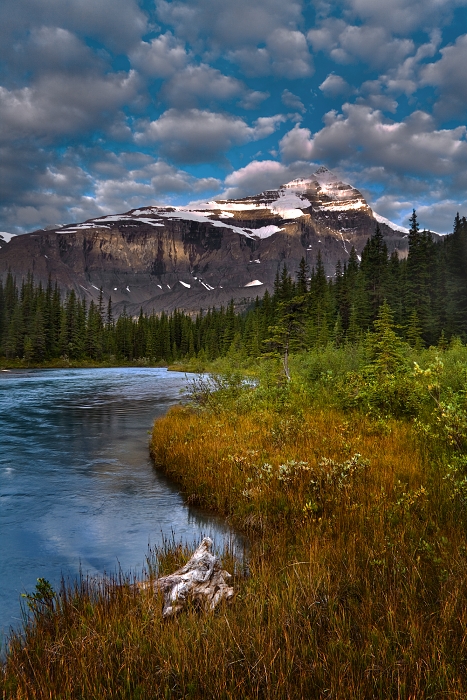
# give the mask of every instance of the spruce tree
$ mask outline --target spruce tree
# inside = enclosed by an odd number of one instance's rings
[[[368,306],[367,323],[372,323],[376,317],[380,306],[386,297],[388,277],[388,250],[378,223],[374,233],[365,246],[362,252],[361,259],[360,270],[363,277],[363,283],[368,302]]]

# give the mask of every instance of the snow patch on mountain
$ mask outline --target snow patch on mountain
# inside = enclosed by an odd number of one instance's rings
[[[278,198],[272,202],[269,206],[272,212],[279,214],[284,219],[294,219],[303,216],[304,212],[302,210],[311,206],[311,203],[306,199],[297,195],[296,193],[291,192],[281,191]]]
[[[256,279],[244,285],[245,287],[262,286],[264,283]]]
[[[137,220],[147,224],[153,226],[159,227],[164,226],[164,223],[159,221],[155,221],[154,219],[151,219],[140,217],[139,216]]]
[[[0,232],[0,240],[7,243],[11,241],[12,238],[16,236],[17,235],[12,233],[6,232]]]
[[[397,231],[409,234],[409,229],[406,228],[402,226],[400,226],[394,223],[388,219],[380,215],[373,211],[373,215],[377,222],[382,223],[387,225],[394,230]]]
[[[263,239],[267,238],[278,232],[284,229],[274,225],[268,225],[255,229],[249,229],[252,235],[258,238]]]
[[[197,203],[198,209],[207,210],[222,210],[221,214],[225,217],[229,217],[229,212],[236,211],[246,211],[261,208],[263,209],[267,207],[263,204],[259,204],[256,202],[249,200],[247,202],[243,201],[230,200],[219,200],[217,201],[210,201],[202,203]],[[189,211],[188,207],[184,208]],[[234,216],[231,213],[230,216]]]
[[[367,206],[366,202],[362,199],[358,199],[356,200],[348,200],[340,202],[339,203],[334,201],[330,202],[322,202],[317,208],[322,211],[332,211],[334,212],[352,210],[356,210],[364,208]]]
[[[162,213],[159,215],[169,219],[191,220],[203,223],[208,223],[215,227],[227,228],[247,237],[252,238],[251,234],[245,229],[228,224],[223,222],[210,219],[201,212],[197,211],[187,211],[177,208],[176,211],[169,213]]]

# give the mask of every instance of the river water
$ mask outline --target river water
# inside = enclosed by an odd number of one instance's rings
[[[11,626],[17,627],[20,621],[20,593],[34,590],[38,576],[45,578],[58,587],[62,576],[73,577],[81,572],[92,575],[122,571],[142,572],[149,546],[160,544],[164,536],[193,544],[205,534],[211,536],[219,548],[231,534],[222,520],[186,506],[175,486],[153,467],[148,450],[149,432],[154,419],[180,400],[180,391],[186,384],[185,375],[156,368],[114,368],[104,369],[41,370],[0,372],[0,639]]]

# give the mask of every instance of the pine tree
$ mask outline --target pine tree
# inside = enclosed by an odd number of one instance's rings
[[[392,311],[387,302],[383,302],[379,309],[377,318],[374,322],[374,332],[371,336],[370,345],[372,356],[372,363],[376,370],[381,373],[390,374],[394,373],[401,365],[403,361],[402,356],[402,343],[395,331],[394,317]]]
[[[388,267],[388,250],[378,223],[377,225],[374,234],[367,242],[362,252],[360,270],[363,277],[363,283],[368,302],[368,313],[366,314],[366,322],[371,323],[375,320],[380,306],[386,297],[387,289]]]
[[[304,257],[302,256],[297,273],[297,285],[296,283],[297,291],[297,295],[302,296],[306,294],[308,290],[309,267],[306,262]]]
[[[423,341],[430,343],[434,340],[434,320],[432,310],[432,285],[435,269],[435,250],[430,232],[420,232],[415,209],[410,219],[411,227],[409,233],[409,249],[406,268],[406,314],[416,310],[421,325]]]

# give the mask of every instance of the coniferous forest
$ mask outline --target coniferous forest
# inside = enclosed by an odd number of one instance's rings
[[[413,347],[417,348],[449,341],[452,337],[467,338],[467,220],[456,215],[453,233],[435,242],[430,232],[420,231],[415,210],[411,218],[408,257],[400,260],[396,251],[390,256],[378,225],[359,257],[353,248],[345,265],[338,262],[334,279],[327,279],[320,255],[311,271],[302,258],[299,270],[291,271],[284,266],[276,277],[273,294],[266,293],[245,312],[237,314],[232,301],[226,308],[211,309],[194,317],[177,310],[170,314],[129,316],[125,310],[118,318],[114,318],[111,299],[105,300],[101,292],[99,301],[88,304],[72,290],[64,297],[53,280],[45,287],[35,283],[32,274],[20,283],[9,273],[4,285],[0,284],[0,355],[11,360],[19,359],[36,365],[57,360],[108,362],[131,362],[144,359],[147,363],[166,363],[197,357],[209,361],[227,354],[233,346],[247,357],[257,357],[263,353],[278,352],[285,354],[307,349],[358,342],[372,327],[384,302],[390,307],[397,334]]]

